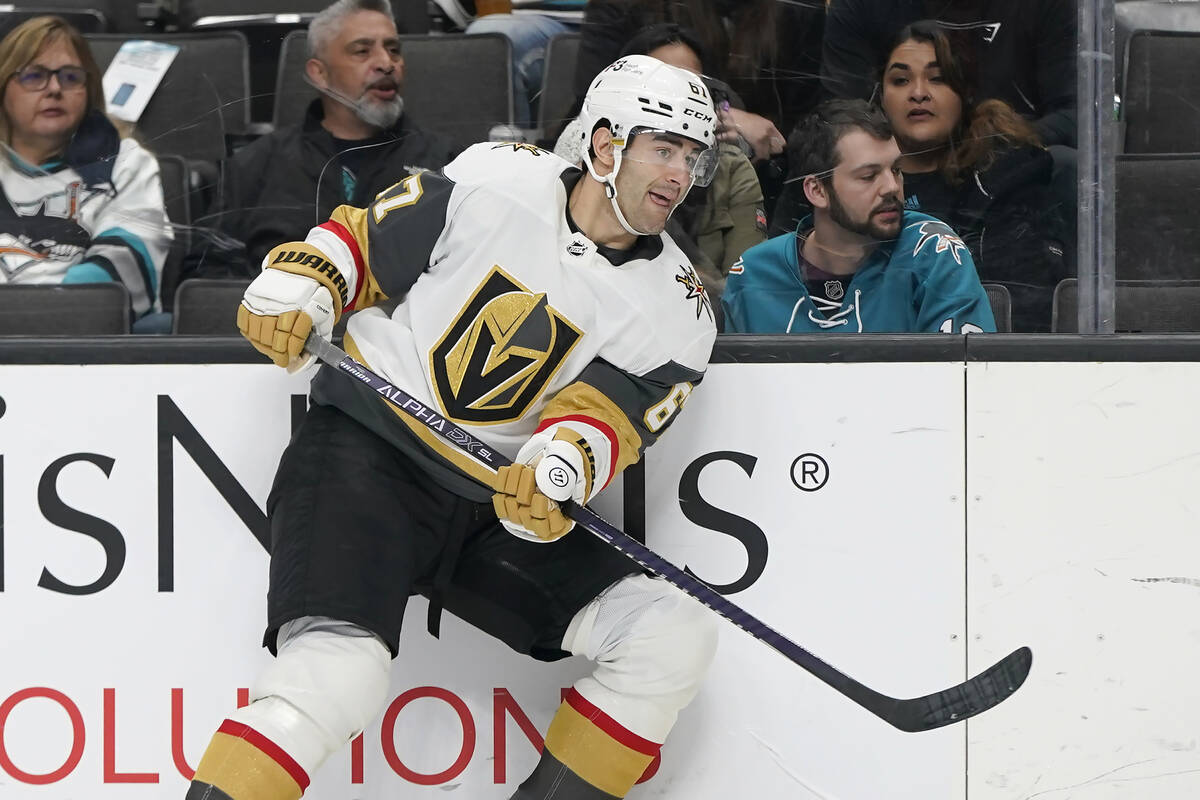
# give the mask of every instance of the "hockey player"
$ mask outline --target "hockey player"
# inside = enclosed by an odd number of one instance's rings
[[[731,267],[722,301],[727,332],[755,333],[838,332],[995,332],[992,310],[966,245],[948,225],[928,215],[904,210],[901,153],[884,112],[859,100],[828,100],[796,128],[788,145],[791,176],[800,181],[814,212],[793,231],[752,247]]]
[[[390,659],[396,656],[406,598],[415,590],[430,597],[430,630],[436,632],[439,609],[447,609],[519,651],[547,661],[578,653],[596,661],[595,672],[574,685],[549,726],[541,762],[512,797],[524,799],[593,800],[625,796],[657,754],[681,709],[693,698],[715,650],[715,624],[708,610],[588,534],[574,534],[554,500],[591,500],[669,426],[704,371],[716,333],[707,297],[691,266],[662,229],[693,183],[707,182],[714,168],[714,106],[696,76],[641,55],[614,62],[595,79],[585,101],[586,172],[526,143],[483,143],[471,147],[439,173],[413,175],[380,194],[369,208],[340,207],[305,239],[275,247],[238,308],[238,324],[246,337],[279,365],[299,369],[312,359],[301,348],[311,328],[326,336],[341,316],[354,309],[344,341],[347,351],[515,461],[495,475],[393,409],[369,390],[326,367],[314,376],[310,410],[282,458],[268,502],[272,543],[266,645],[277,657],[253,684],[250,704],[223,721],[198,766],[187,800],[271,800],[300,797],[319,764],[363,730],[386,700]],[[563,491],[550,484],[544,464],[567,466],[576,479]],[[388,298],[398,302],[390,315],[371,305]]]

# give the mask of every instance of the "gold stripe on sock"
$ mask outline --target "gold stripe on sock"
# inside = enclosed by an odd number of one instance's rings
[[[545,746],[553,756],[586,782],[611,795],[623,798],[636,783],[653,759],[652,755],[645,754],[626,746],[610,736],[572,706],[564,702],[559,708],[549,727],[545,740]]]

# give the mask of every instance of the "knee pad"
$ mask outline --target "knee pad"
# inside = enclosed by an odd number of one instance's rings
[[[281,747],[311,774],[322,761],[361,732],[372,720],[385,702],[389,685],[390,651],[374,634],[358,626],[326,618],[306,617],[283,626],[279,634],[278,656],[260,674],[250,689],[252,703],[230,717],[248,725]]]
[[[715,654],[718,632],[715,614],[665,580],[639,575],[626,577],[609,588],[575,616],[564,638],[563,650],[595,660],[596,668],[592,675],[575,684],[576,691],[626,729],[646,739],[663,743],[680,710],[694,698]]]

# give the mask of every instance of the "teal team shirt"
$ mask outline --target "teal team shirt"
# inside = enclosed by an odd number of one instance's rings
[[[748,249],[730,270],[722,299],[725,315],[725,332],[773,334],[823,332],[845,333],[860,332],[898,333],[915,332],[996,332],[992,311],[967,246],[950,227],[936,218],[916,212],[904,211],[898,240],[881,244],[852,276],[838,305],[810,295],[800,272],[796,232],[781,235]],[[810,217],[801,223],[798,230],[811,229]]]

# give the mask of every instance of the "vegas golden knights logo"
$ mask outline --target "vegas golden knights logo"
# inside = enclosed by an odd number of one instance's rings
[[[447,417],[456,421],[479,424],[498,424],[520,418],[547,386],[583,333],[547,303],[545,293],[533,294],[497,266],[492,269],[429,355],[435,390]]]

